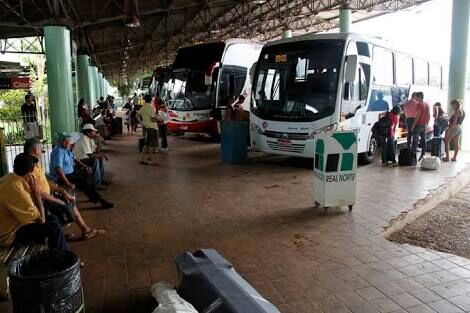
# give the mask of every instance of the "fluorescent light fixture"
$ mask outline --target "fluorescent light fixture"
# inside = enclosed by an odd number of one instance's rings
[[[126,24],[126,26],[132,28],[136,28],[140,26],[140,22],[139,18],[135,15],[133,16],[128,18]]]
[[[261,5],[266,3],[266,0],[253,0],[252,2],[254,3],[252,4]]]

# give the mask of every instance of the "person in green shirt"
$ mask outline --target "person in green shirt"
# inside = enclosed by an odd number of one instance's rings
[[[136,113],[143,127],[145,127],[145,139],[144,146],[142,150],[140,161],[142,164],[153,165],[153,154],[155,154],[157,149],[159,145],[158,138],[158,127],[157,122],[159,118],[154,107],[151,105],[152,98],[148,93],[144,98],[145,102],[144,106]]]

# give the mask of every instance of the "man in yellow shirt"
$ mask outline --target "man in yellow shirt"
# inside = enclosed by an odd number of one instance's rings
[[[68,235],[69,240],[74,239],[84,240],[93,238],[106,232],[102,229],[93,229],[88,226],[81,215],[76,205],[75,197],[71,195],[65,190],[54,183],[47,180],[47,178],[39,162],[36,163],[32,174],[38,183],[41,193],[41,197],[46,213],[47,214],[51,214],[57,217],[61,226],[75,221],[82,233],[78,238],[73,235]],[[26,141],[24,145],[24,152],[39,160],[42,153],[42,148],[38,139],[33,138]],[[54,196],[55,193],[58,197]]]
[[[46,215],[42,204],[39,184],[32,174],[37,159],[27,154],[22,153],[17,155],[14,161],[14,173],[10,173],[0,179],[0,246],[8,246],[16,242],[22,244],[26,244],[32,242],[43,242],[47,238],[49,248],[54,249],[70,250],[65,238],[63,231],[56,218],[52,216],[46,220]]]
[[[153,165],[152,157],[159,145],[158,140],[158,128],[157,123],[158,119],[155,108],[151,105],[152,97],[148,94],[144,96],[145,101],[145,105],[136,113],[139,119],[145,129],[145,141],[141,156],[140,162],[144,164]],[[147,155],[147,160],[145,160],[145,155]],[[153,151],[149,151],[152,147]]]

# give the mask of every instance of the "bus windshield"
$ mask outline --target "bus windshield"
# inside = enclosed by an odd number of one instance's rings
[[[169,86],[170,91],[168,100],[170,109],[186,111],[195,110],[199,110],[211,108],[211,85],[205,85],[205,73],[202,71],[182,71],[173,73],[173,77],[170,81]]]
[[[337,93],[338,82],[344,46],[344,40],[315,40],[311,41],[293,42],[267,47],[262,50],[254,80],[252,108],[251,109],[254,114],[264,119],[282,121],[294,121],[305,122],[317,120],[330,115],[334,113]]]

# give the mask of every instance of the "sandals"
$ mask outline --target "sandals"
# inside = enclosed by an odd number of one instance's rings
[[[102,235],[106,233],[106,230],[102,229],[91,229],[87,232],[85,232],[78,236],[78,235],[71,233],[73,234],[66,234],[65,236],[67,240],[67,241],[71,242],[78,241],[83,241],[91,239],[96,237],[100,235]]]
[[[91,229],[90,231],[83,233],[82,234],[80,238],[82,239],[80,240],[88,240],[97,237],[97,236],[105,234],[107,232],[103,229]]]
[[[443,157],[442,162],[449,162],[449,158],[447,157],[445,158],[444,159]]]

